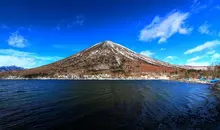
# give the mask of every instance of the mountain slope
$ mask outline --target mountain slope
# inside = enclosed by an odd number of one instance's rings
[[[87,75],[106,74],[114,76],[117,75],[130,75],[134,74],[138,75],[144,72],[169,72],[174,71],[174,66],[167,63],[144,56],[133,51],[118,44],[111,41],[106,41],[96,44],[89,48],[67,58],[48,65],[36,68],[13,73],[13,75],[18,75],[24,77],[48,76],[53,77],[57,77],[60,75],[76,75],[78,76]]]

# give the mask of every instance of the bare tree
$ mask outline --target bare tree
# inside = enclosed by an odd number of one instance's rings
[[[214,62],[216,63],[212,63],[211,66],[208,67],[208,75],[212,77],[213,78],[219,77],[218,78],[220,77],[220,62]]]
[[[218,62],[215,67],[216,77],[220,78],[220,62]]]

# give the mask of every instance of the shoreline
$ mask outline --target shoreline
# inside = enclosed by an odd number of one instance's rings
[[[201,81],[198,79],[189,80],[179,79],[180,80],[175,79],[159,78],[129,78],[131,77],[125,78],[45,78],[41,77],[37,78],[22,78],[18,77],[16,78],[0,78],[0,80],[91,80],[92,82],[92,80],[96,81],[94,80],[103,81],[117,81],[122,80],[126,81],[139,80],[147,81],[154,80],[171,81],[175,81],[180,82],[187,83],[202,84],[210,85],[214,84],[207,81]]]
[[[213,83],[201,81],[188,81],[184,80],[186,81],[182,80],[174,80],[180,82],[187,83],[200,84],[213,85]]]

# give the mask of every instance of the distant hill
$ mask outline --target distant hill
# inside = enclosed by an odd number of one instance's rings
[[[0,72],[4,72],[18,70],[24,70],[24,68],[15,66],[1,66],[0,68]]]

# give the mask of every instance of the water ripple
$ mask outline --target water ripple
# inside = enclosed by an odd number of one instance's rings
[[[219,102],[220,98],[220,93],[210,89],[207,85],[181,83],[174,81],[58,81],[60,80],[54,81],[47,80],[43,81],[33,80],[19,81],[2,80],[0,83],[0,129],[84,129],[161,129],[216,129],[220,128],[220,114],[219,116],[220,108]]]

